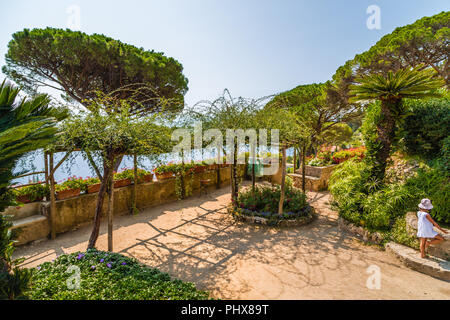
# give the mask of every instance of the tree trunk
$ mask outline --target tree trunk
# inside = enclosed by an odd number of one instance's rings
[[[217,181],[216,188],[219,189],[220,189],[221,184],[220,167],[221,169],[220,162],[220,156],[221,158],[220,153],[221,155],[220,150],[220,148],[218,148],[218,154],[216,170],[217,172]]]
[[[112,252],[113,250],[113,227],[114,199],[114,185],[113,172],[111,169],[110,173],[108,191],[109,200],[108,203],[108,251]]]
[[[302,147],[302,165],[302,189],[303,193],[306,193],[306,148],[307,150],[306,145],[305,143]]]
[[[237,200],[238,195],[239,185],[237,171],[238,170],[237,157],[238,148],[237,143],[235,143],[234,148],[234,156],[233,154],[234,159],[233,160],[234,164],[233,173],[234,181],[233,181],[235,186],[234,187],[234,199]]]
[[[281,182],[279,206],[278,213],[281,215],[283,212],[283,208],[285,192],[285,187],[286,167],[286,150],[284,146],[282,149],[282,166],[281,170],[282,170]]]
[[[390,156],[391,146],[395,137],[395,119],[391,112],[391,108],[394,107],[395,108],[398,103],[401,103],[401,100],[388,101],[382,100],[381,107],[381,118],[377,125],[377,129],[378,137],[377,139],[380,144],[380,148],[375,152],[375,162],[373,166],[372,172],[374,177],[379,181],[383,181],[387,164],[387,160]]]
[[[137,213],[137,204],[136,206],[137,200],[137,194],[138,174],[138,170],[137,165],[138,167],[137,159],[137,155],[133,155],[134,170],[134,184],[132,190],[132,200],[131,213],[133,214]]]
[[[252,191],[255,192],[256,184],[256,171],[255,167],[256,163],[256,152],[255,147],[252,143],[252,152],[253,156],[252,161]]]
[[[54,218],[56,213],[55,194],[55,189],[54,168],[54,156],[53,152],[50,152],[49,157],[49,167],[50,173],[49,177],[50,183],[50,212],[49,216],[50,226],[50,238],[55,240],[56,234],[54,226]]]
[[[238,190],[237,171],[237,144],[238,143],[234,142],[234,146],[233,159],[231,166],[231,192],[231,196],[232,200],[236,205]]]
[[[107,159],[105,159],[103,164],[104,168],[103,176],[99,192],[97,198],[96,208],[94,218],[94,224],[93,229],[91,233],[87,248],[94,248],[99,234],[101,216],[103,205],[104,200],[112,170],[113,170],[113,165],[114,157],[110,154]]]
[[[293,171],[295,174],[296,167],[297,157],[296,148],[294,147],[293,162]]]

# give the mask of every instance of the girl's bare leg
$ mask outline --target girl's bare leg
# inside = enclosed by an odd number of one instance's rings
[[[426,251],[425,253],[426,248],[426,244],[427,240],[426,238],[420,238],[420,247],[421,257],[424,258],[426,257]]]
[[[440,235],[436,235],[435,238],[434,238],[426,243],[425,249],[427,249],[429,245],[433,245],[438,244],[444,241],[444,238]]]

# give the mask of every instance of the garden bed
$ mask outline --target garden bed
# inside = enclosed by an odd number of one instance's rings
[[[279,215],[278,213],[272,213],[268,214],[264,212],[259,212],[238,208],[236,208],[230,204],[227,209],[228,211],[236,220],[248,223],[266,225],[270,226],[289,227],[305,225],[313,221],[316,216],[315,212],[313,207],[309,206],[305,208],[305,212],[295,213],[290,212]]]
[[[135,259],[127,257],[117,253],[106,252],[93,249],[89,249],[84,253],[79,252],[60,256],[52,262],[46,262],[36,268],[31,281],[31,286],[25,296],[34,300],[203,300],[208,299],[209,294],[204,291],[197,290],[193,283],[171,278],[168,274],[141,264]],[[76,286],[75,281],[70,282],[75,271],[67,272],[69,267],[74,270],[79,268],[81,280],[78,287],[69,288],[67,283]]]
[[[227,211],[237,220],[253,223],[275,226],[296,226],[305,224],[311,222],[315,216],[313,208],[307,203],[305,195],[298,189],[289,184],[286,184],[284,201],[282,214],[278,214],[278,209],[281,190],[279,186],[266,184],[257,185],[254,190],[250,187],[245,188],[239,193],[236,204],[230,204]]]

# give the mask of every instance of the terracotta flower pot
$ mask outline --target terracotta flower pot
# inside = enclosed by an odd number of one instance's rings
[[[33,200],[31,200],[30,195],[23,195],[16,197],[16,199],[18,202],[25,203],[38,202],[43,200],[43,197],[40,197]]]
[[[150,173],[145,175],[142,178],[143,182],[147,183],[148,182],[152,182],[153,180],[153,174]]]
[[[81,191],[80,189],[69,189],[67,190],[56,192],[56,198],[57,200],[61,200],[71,198],[80,195]]]
[[[204,166],[197,166],[199,167],[195,167],[194,170],[195,173],[200,173],[206,171],[206,168],[208,167]]]
[[[157,178],[157,180],[163,180],[168,179],[173,177],[173,172],[166,172],[162,173],[155,173]]]
[[[125,179],[115,180],[114,183],[114,188],[118,188],[130,185],[131,183],[131,179],[127,178]]]
[[[89,185],[87,188],[87,193],[89,194],[99,192],[101,185],[101,183],[96,183],[98,184]]]

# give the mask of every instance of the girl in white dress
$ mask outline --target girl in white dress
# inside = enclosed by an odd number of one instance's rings
[[[433,207],[429,199],[422,199],[420,204],[418,205],[420,209],[417,214],[418,218],[418,230],[417,235],[420,239],[420,245],[421,257],[424,258],[426,257],[426,250],[429,245],[434,245],[442,242],[445,239],[433,229],[433,225],[444,233],[447,233],[447,231],[441,228],[431,217],[429,213]]]

